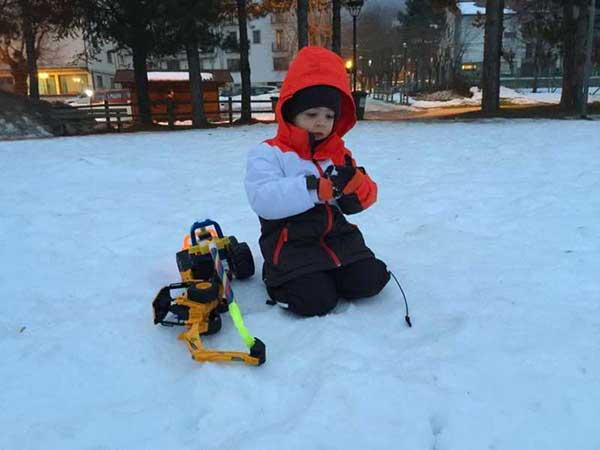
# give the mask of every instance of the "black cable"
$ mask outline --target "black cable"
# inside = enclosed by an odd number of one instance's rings
[[[404,299],[406,311],[405,320],[409,327],[413,327],[412,326],[411,320],[409,316],[409,312],[407,300],[403,289],[400,283],[396,277],[392,272],[388,270],[388,272],[394,279],[398,285],[400,289]]]

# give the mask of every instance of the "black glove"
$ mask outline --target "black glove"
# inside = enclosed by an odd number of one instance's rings
[[[341,196],[344,190],[351,179],[355,176],[356,172],[356,167],[349,165],[342,166],[329,166],[333,167],[330,173],[329,177],[333,183],[334,193],[336,197]]]

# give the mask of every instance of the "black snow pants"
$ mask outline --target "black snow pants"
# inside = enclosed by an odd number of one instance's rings
[[[339,298],[350,300],[374,296],[380,292],[390,279],[386,265],[381,260],[374,258],[367,258],[332,270],[310,273],[291,280],[279,286],[266,288],[272,300],[284,307],[297,314],[305,316],[318,316],[327,314],[336,306]]]

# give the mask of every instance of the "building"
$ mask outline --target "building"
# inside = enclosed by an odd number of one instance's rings
[[[112,46],[105,46],[94,57],[90,56],[84,39],[76,37],[45,43],[48,50],[43,52],[38,62],[40,93],[44,98],[60,99],[80,94],[87,89],[95,90],[115,87],[114,75],[117,69],[133,69],[132,56],[124,52],[116,52]],[[272,13],[264,17],[255,18],[248,21],[248,35],[250,43],[250,54],[251,80],[253,84],[280,85],[286,74],[290,63],[297,51],[297,21],[295,11],[287,11],[279,13]],[[221,24],[217,31],[225,38],[222,48],[216,47],[208,51],[200,51],[201,70],[227,70],[231,73],[234,84],[241,84],[238,23],[233,16],[229,22]],[[316,0],[311,0],[314,4],[309,15],[309,37],[311,45],[331,46],[331,7]],[[172,56],[148,60],[148,69],[152,71],[183,71],[188,69],[185,51]],[[0,89],[14,90],[14,81],[9,67],[0,63]]]
[[[61,40],[47,39],[41,47],[41,54],[38,60],[38,77],[41,96],[47,99],[60,99],[77,95],[88,89],[95,90],[113,87],[115,72],[120,63],[124,63],[123,55],[117,52],[110,46],[103,47],[100,52],[93,57],[90,56],[84,39],[80,37],[74,37]],[[0,87],[9,90],[14,90],[14,78],[8,65],[0,63]]]
[[[248,35],[250,43],[250,50],[249,54],[252,84],[280,85],[286,74],[290,63],[297,52],[298,45],[297,36],[297,21],[295,10],[277,13],[272,13],[264,17],[256,18],[248,21]],[[207,52],[200,52],[201,68],[208,70],[229,70],[232,76],[234,84],[241,84],[239,45],[239,33],[237,21],[233,17],[229,22],[222,24],[218,30],[225,38],[223,48],[215,48]],[[312,7],[309,17],[309,34],[310,44],[331,47],[331,5]],[[149,67],[153,70],[187,70],[186,54],[183,52],[166,58],[160,58],[149,62]],[[131,68],[131,59],[129,58],[126,65]]]
[[[461,14],[455,14],[451,12],[446,12],[446,27],[445,34],[440,47],[440,51],[444,62],[447,74],[461,73],[471,79],[480,79],[484,56],[485,7],[478,6],[472,1],[459,1],[458,6]],[[503,57],[501,63],[501,75],[506,76],[510,75],[514,76],[518,75],[526,55],[526,47],[521,37],[516,13],[509,9],[504,9]]]

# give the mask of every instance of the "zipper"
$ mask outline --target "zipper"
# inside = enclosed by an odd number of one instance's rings
[[[283,226],[285,227],[281,230],[280,235],[275,248],[273,256],[273,264],[276,265],[279,263],[279,258],[281,250],[285,242],[287,242],[288,236],[288,230],[287,226]]]
[[[336,265],[336,267],[340,267],[342,264],[338,257],[335,253],[325,242],[325,237],[329,234],[332,229],[333,225],[333,215],[329,203],[325,202],[324,205],[326,209],[327,223],[325,231],[320,238],[320,242],[322,246]],[[321,177],[324,175],[324,171],[318,163],[317,161],[313,160],[313,162],[316,166],[318,170]]]

